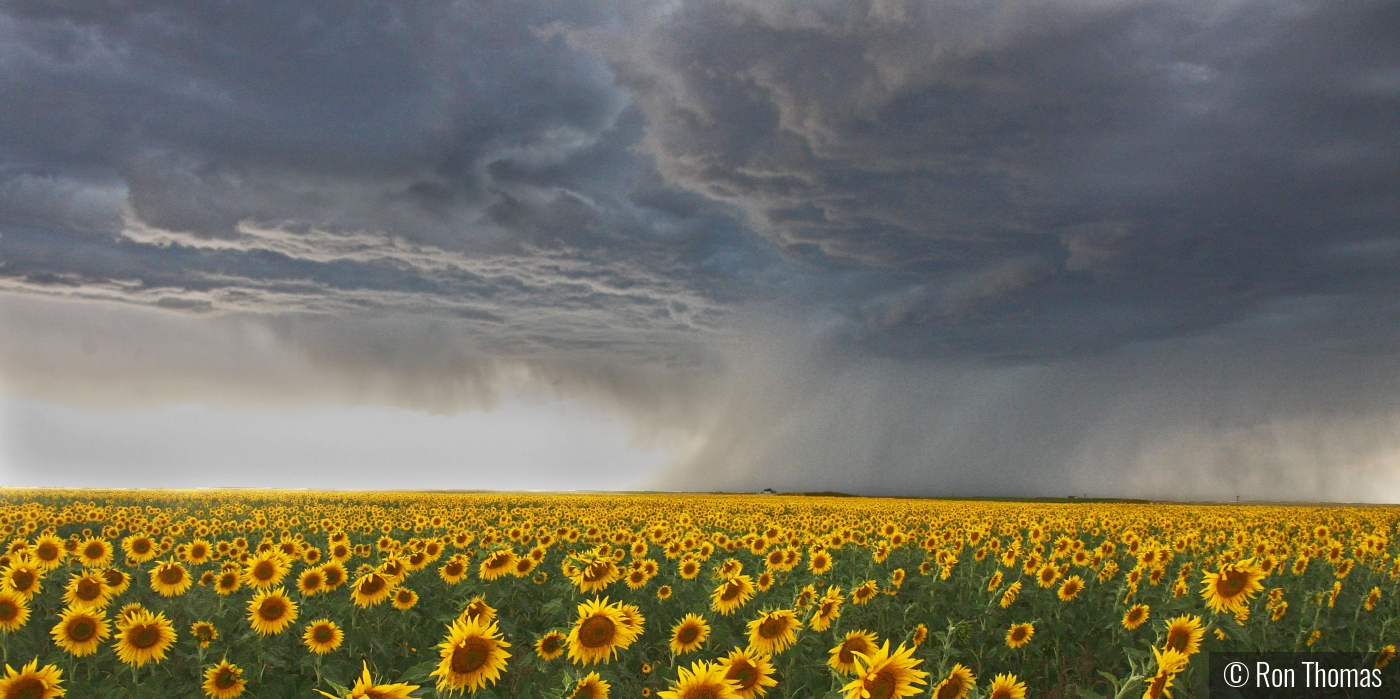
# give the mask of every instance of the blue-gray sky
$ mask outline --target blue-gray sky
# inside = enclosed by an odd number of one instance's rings
[[[75,3],[10,1],[0,7],[0,462],[4,483],[65,485],[254,485],[280,475],[307,486],[333,474],[342,487],[580,487],[580,472],[602,488],[842,490],[875,493],[1400,500],[1400,3],[1267,0],[827,1],[692,0],[549,3],[515,0],[448,3]]]

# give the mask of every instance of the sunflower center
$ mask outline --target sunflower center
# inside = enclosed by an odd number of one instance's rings
[[[163,569],[159,574],[159,577],[162,582],[168,585],[174,585],[180,583],[184,577],[183,571],[178,568],[171,567]]]
[[[867,678],[864,685],[865,690],[862,694],[868,693],[869,699],[890,699],[894,697],[897,686],[896,676],[888,670],[882,670],[872,678]],[[943,699],[943,695],[939,694],[939,699]]]
[[[92,601],[100,597],[102,592],[102,588],[101,584],[94,580],[85,577],[79,580],[76,590],[76,597],[81,600],[86,601]]]
[[[745,661],[740,660],[732,664],[726,674],[726,679],[733,680],[739,684],[739,691],[745,691],[750,689],[755,686],[759,679],[757,668]]]
[[[229,689],[235,686],[238,680],[234,672],[228,669],[221,669],[215,677],[215,686],[220,689]]]
[[[709,684],[690,688],[680,699],[718,699],[720,695],[715,687]]]
[[[771,640],[783,635],[786,630],[787,626],[786,622],[782,619],[777,617],[770,617],[762,622],[758,628],[760,637]]]
[[[161,635],[159,630],[155,625],[143,625],[134,626],[128,636],[128,639],[131,645],[139,649],[143,650],[154,647],[159,643]]]
[[[868,653],[870,649],[863,639],[854,639],[843,644],[839,652],[838,657],[843,664],[849,665],[853,663],[855,659],[854,654],[858,652],[864,653]]]
[[[1248,583],[1250,577],[1246,572],[1231,570],[1225,572],[1222,576],[1217,586],[1217,591],[1220,596],[1226,599],[1230,599],[1240,595]]]
[[[454,648],[450,662],[451,669],[455,674],[466,675],[474,672],[483,667],[490,658],[490,650],[485,639],[481,638],[469,638]]]
[[[361,593],[367,595],[374,595],[383,589],[385,583],[382,578],[376,575],[371,575],[361,586]]]
[[[286,612],[286,607],[280,599],[274,598],[270,598],[263,601],[259,608],[259,615],[263,620],[270,621],[275,621],[283,617]]]
[[[546,653],[553,653],[559,650],[560,647],[559,638],[551,636],[544,639],[541,646],[543,651]]]
[[[152,544],[148,541],[143,539],[133,542],[132,547],[131,546],[133,552],[139,555],[145,555],[150,549]]]
[[[275,567],[270,561],[261,561],[254,565],[252,573],[252,577],[259,581],[267,581],[272,579],[275,574]]]
[[[313,631],[313,639],[318,643],[324,644],[329,643],[333,640],[334,636],[333,630],[327,626],[318,626]]]
[[[46,686],[41,680],[35,677],[23,677],[11,685],[6,692],[5,699],[43,699],[46,693]]]
[[[68,626],[68,636],[72,641],[80,643],[88,641],[95,635],[96,631],[95,626],[90,619],[81,618],[76,620]]]
[[[8,601],[0,602],[0,622],[8,622],[19,616],[19,607],[13,603]]]
[[[20,570],[12,572],[10,580],[12,587],[17,591],[24,591],[30,588],[35,580],[35,576],[30,572],[26,570]]]
[[[446,573],[450,576],[457,576],[461,574],[463,570],[463,566],[455,562],[447,564],[446,569]]]
[[[611,644],[616,634],[616,624],[610,619],[604,616],[592,616],[582,624],[578,635],[581,643],[584,647],[591,648],[605,647]]]
[[[84,550],[85,557],[91,560],[95,560],[103,558],[105,554],[105,549],[99,544],[94,543],[87,546]]]
[[[106,583],[111,587],[119,587],[124,580],[124,576],[120,571],[113,569],[108,569],[102,574]]]
[[[942,684],[938,692],[936,699],[954,699],[962,696],[964,687],[961,678],[954,676],[949,678],[946,682]]]
[[[682,644],[689,644],[695,641],[699,634],[699,629],[692,625],[688,625],[681,628],[677,634],[677,641]]]
[[[41,545],[36,549],[36,553],[39,559],[48,562],[57,559],[59,552],[58,547],[50,543],[46,543]]]
[[[327,585],[334,585],[339,583],[341,577],[338,571],[334,569],[330,569],[325,574],[325,581]]]
[[[1013,641],[1018,642],[1022,642],[1025,638],[1027,633],[1025,629],[1021,627],[1018,627],[1012,630],[1012,637]]]
[[[736,583],[732,582],[727,584],[726,588],[721,595],[721,600],[726,601],[731,601],[739,597],[741,590],[741,586]]]

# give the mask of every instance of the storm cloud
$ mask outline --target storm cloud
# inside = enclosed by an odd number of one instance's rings
[[[106,409],[177,404],[386,406],[435,414],[491,409],[511,396],[581,402],[627,422],[635,443],[671,451],[671,465],[641,480],[665,488],[763,488],[942,494],[1097,494],[1193,497],[1388,499],[1399,497],[1397,311],[1400,307],[1400,6],[1393,2],[917,1],[622,1],[574,6],[529,2],[186,5],[10,2],[0,12],[0,374],[8,394]]]

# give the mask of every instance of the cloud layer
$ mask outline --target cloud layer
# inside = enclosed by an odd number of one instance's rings
[[[13,2],[0,11],[0,352],[6,390],[42,399],[106,406],[181,402],[386,405],[440,413],[487,408],[512,394],[579,399],[628,419],[637,438],[679,455],[657,482],[668,487],[825,487],[878,492],[1056,493],[1067,488],[1170,496],[1363,497],[1392,461],[1400,271],[1400,9],[1392,2],[1081,0],[973,2],[687,0],[669,3],[621,1],[572,7],[536,2],[252,4],[221,7]]]

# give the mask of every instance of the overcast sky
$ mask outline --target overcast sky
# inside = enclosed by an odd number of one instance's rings
[[[69,3],[15,0],[0,6],[0,482],[39,485],[838,490],[866,493],[1400,501],[1400,2],[1317,0],[840,0],[494,1],[407,3]]]

